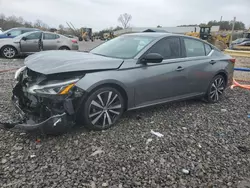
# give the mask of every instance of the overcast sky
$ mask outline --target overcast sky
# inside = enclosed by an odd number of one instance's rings
[[[166,26],[174,26],[186,24],[193,24],[206,23],[211,20],[219,20],[222,15],[224,20],[232,20],[235,15],[238,20],[245,22],[246,26],[250,26],[250,0],[0,0],[0,13],[3,13],[7,16],[15,15],[16,16],[21,16],[28,21],[34,21],[38,18],[46,23],[51,27],[58,27],[59,23],[66,26],[66,22],[72,22],[75,27],[92,27],[95,31],[119,25],[118,19],[119,15],[126,12],[132,15],[131,26],[146,27],[156,27],[157,25]]]

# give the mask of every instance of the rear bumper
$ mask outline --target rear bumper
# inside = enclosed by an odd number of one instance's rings
[[[73,44],[72,46],[72,50],[79,50],[79,45],[77,44]]]

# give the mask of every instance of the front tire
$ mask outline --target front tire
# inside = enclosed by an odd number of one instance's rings
[[[210,84],[205,98],[207,102],[212,103],[217,103],[221,98],[222,97],[226,86],[226,82],[225,78],[221,75],[216,75],[218,76],[215,76],[212,80]]]
[[[5,46],[4,48],[3,46],[1,53],[2,51],[2,56],[8,59],[12,59],[13,58],[17,55],[17,51],[14,47],[10,46]]]
[[[124,111],[124,99],[122,95],[117,89],[110,87],[103,87],[91,93],[84,103],[83,106],[82,117],[83,115],[84,126],[89,129],[94,130],[103,130],[107,129],[111,127],[119,120],[122,115]]]

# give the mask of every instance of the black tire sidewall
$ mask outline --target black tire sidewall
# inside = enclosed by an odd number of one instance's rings
[[[62,47],[60,47],[59,50],[70,50],[68,47],[64,46]]]
[[[111,127],[117,123],[121,117],[124,111],[125,106],[125,102],[124,98],[120,92],[116,89],[112,87],[102,87],[104,88],[100,88],[90,93],[86,99],[85,101],[84,99],[82,111],[80,114],[82,115],[82,121],[84,122],[84,126],[89,129],[92,130],[98,130],[98,131],[107,129]],[[98,94],[106,91],[111,91],[117,94],[120,100],[122,106],[122,110],[121,112],[117,117],[113,124],[104,128],[102,128],[98,126],[94,126],[91,122],[88,116],[89,109],[90,103],[91,103],[93,99],[95,99]]]
[[[1,54],[4,58],[11,59],[15,58],[17,54],[17,50],[13,47],[11,46],[6,46],[2,48],[1,53]],[[5,56],[3,52],[5,48],[11,48],[15,51],[15,55],[14,56],[10,58]]]
[[[226,81],[224,77],[221,75],[216,75],[212,80],[210,83],[207,91],[206,96],[205,98],[208,103],[216,103],[220,101],[220,100],[223,96],[225,89],[226,85],[225,81]],[[216,79],[219,79],[217,78],[221,78],[223,79],[224,87],[223,93],[221,94],[218,101],[213,101],[210,96],[211,95],[209,95],[211,91],[212,85]]]

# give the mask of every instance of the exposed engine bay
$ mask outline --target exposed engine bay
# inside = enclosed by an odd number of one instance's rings
[[[59,73],[50,75],[46,75],[33,71],[26,67],[22,67],[16,72],[15,76],[16,84],[13,89],[13,93],[12,100],[22,119],[22,123],[17,124],[10,127],[13,128],[19,128],[25,130],[32,130],[39,129],[46,132],[46,133],[51,132],[61,132],[75,124],[76,118],[76,113],[80,107],[81,101],[83,98],[84,91],[76,86],[75,87],[75,83],[81,78],[85,75],[81,72],[67,73]]]

